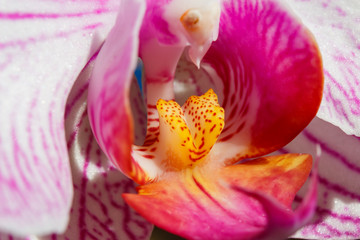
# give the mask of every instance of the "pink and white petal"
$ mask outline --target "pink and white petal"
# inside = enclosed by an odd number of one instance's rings
[[[360,22],[360,2],[356,0],[320,0],[322,1],[314,0],[305,1],[295,0],[289,0],[288,2],[304,23],[313,33],[318,43],[323,57],[325,80],[323,100],[317,116],[339,127],[348,134],[360,136],[360,41],[360,30],[359,26]]]
[[[0,5],[0,32],[5,33],[0,36],[0,186],[0,230],[22,236],[33,234],[46,234],[52,232],[62,232],[66,229],[73,192],[64,131],[64,111],[66,99],[71,87],[79,73],[91,55],[98,47],[107,34],[115,18],[117,1],[83,1],[74,3],[73,1],[27,1],[11,1]]]
[[[69,152],[74,190],[74,198],[71,210],[70,220],[66,232],[62,234],[53,234],[36,239],[46,240],[89,239],[140,239],[149,239],[152,229],[152,225],[142,218],[127,205],[121,197],[121,192],[135,192],[135,183],[122,174],[116,169],[102,152],[95,139],[91,131],[87,113],[86,103],[90,76],[97,53],[91,59],[79,76],[72,89],[66,104],[65,121],[65,129],[67,145]],[[3,234],[0,239],[23,240],[29,238],[15,238],[14,236]]]
[[[322,150],[319,166],[318,204],[313,222],[296,233],[294,237],[313,239],[355,239],[360,238],[360,229],[359,225],[360,213],[360,164],[359,160],[360,152],[360,138],[347,135],[337,127],[316,117],[303,132],[289,144],[283,148],[281,152],[306,152],[315,155],[316,144],[319,144]],[[304,189],[301,189],[294,201],[300,201],[304,195]]]
[[[213,151],[219,160],[225,160],[229,165],[242,158],[252,157],[271,152],[290,142],[311,120],[315,116],[321,101],[323,81],[323,74],[320,53],[312,35],[279,1],[259,1],[255,0],[245,1],[224,1],[220,23],[220,27],[218,40],[214,42],[204,59],[203,68],[213,67],[219,79],[214,80],[216,87],[215,91],[219,96],[220,104],[225,110],[225,127]],[[225,154],[223,149],[227,149]]]
[[[70,222],[64,234],[53,234],[48,236],[40,237],[41,240],[86,239],[90,238],[94,239],[147,239],[151,232],[152,225],[143,219],[124,203],[120,193],[135,191],[135,183],[122,174],[116,169],[102,152],[97,143],[91,131],[87,113],[86,103],[88,91],[89,80],[96,56],[96,54],[89,62],[86,67],[79,76],[72,89],[66,104],[65,126],[67,145],[69,152],[72,174],[74,190],[74,197],[73,204],[71,209]]]
[[[89,83],[89,78],[92,70],[94,59],[82,73],[75,84],[69,97],[67,103],[67,113],[65,121],[67,144],[69,151],[72,174],[74,185],[74,199],[72,207],[70,220],[67,231],[62,235],[56,236],[56,239],[109,239],[113,240],[120,239],[132,239],[143,240],[148,239],[151,233],[152,225],[136,213],[126,204],[121,196],[122,192],[135,192],[135,183],[124,175],[116,168],[112,164],[102,151],[96,142],[89,123],[86,106],[87,94],[87,90]]]
[[[114,27],[111,31],[99,54],[95,63],[89,87],[88,108],[91,125],[96,138],[101,148],[109,158],[123,173],[139,183],[146,181],[148,175],[131,156],[132,146],[134,138],[133,133],[133,125],[130,107],[129,98],[131,82],[137,62],[139,39],[139,32],[145,9],[145,5],[144,1],[138,0],[125,0],[121,2],[119,14]]]

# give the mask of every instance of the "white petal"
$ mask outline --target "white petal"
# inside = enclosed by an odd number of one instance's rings
[[[119,239],[123,240],[132,239],[143,240],[148,239],[153,226],[137,214],[124,202],[121,194],[125,192],[135,193],[135,183],[121,174],[119,170],[114,168],[112,164],[101,151],[90,128],[86,107],[88,84],[89,77],[91,73],[93,64],[94,57],[86,69],[83,71],[71,90],[66,106],[66,113],[65,124],[67,144],[69,151],[72,173],[74,189],[74,198],[68,228],[64,234],[54,234],[42,237],[33,237],[26,240],[35,240],[102,239]],[[11,239],[10,236],[0,235],[0,239]]]
[[[319,167],[318,204],[313,223],[297,232],[295,238],[318,239],[324,239],[328,238],[337,239],[356,239],[360,238],[359,224],[360,214],[360,164],[359,160],[360,152],[360,138],[352,136],[348,136],[337,127],[316,117],[309,126],[294,140],[289,145],[285,146],[284,151],[289,152],[311,153],[315,158],[316,154],[316,146],[320,145],[322,153],[320,158]],[[306,191],[306,186],[303,187],[295,201],[299,202]]]
[[[46,234],[52,232],[61,232],[66,229],[73,191],[64,130],[64,109],[67,96],[74,81],[88,59],[99,46],[113,24],[117,10],[117,1],[111,1],[106,3],[91,1],[27,1],[0,1],[0,146],[0,230],[22,236],[33,234]]]
[[[287,0],[303,21],[310,29],[318,42],[323,58],[325,73],[325,81],[323,101],[317,116],[339,127],[348,134],[352,134],[360,136],[360,42],[360,1],[356,0],[321,1],[317,0],[304,1],[293,0]]]

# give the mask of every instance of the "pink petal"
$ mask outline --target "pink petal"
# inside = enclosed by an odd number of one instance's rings
[[[304,23],[313,33],[319,44],[320,50],[322,54],[324,63],[325,81],[323,100],[319,112],[317,116],[339,127],[348,134],[352,134],[360,136],[360,43],[360,31],[359,27],[360,21],[360,2],[356,0],[340,0],[334,1],[324,0],[320,1],[316,0],[301,1],[297,0],[288,1]]]
[[[203,67],[208,70],[210,66],[216,71],[217,77],[213,73],[215,90],[221,100],[220,104],[225,110],[225,127],[214,150],[219,152],[219,159],[225,159],[229,165],[240,158],[251,157],[270,152],[288,143],[308,124],[315,115],[321,100],[323,79],[322,64],[317,46],[312,36],[306,28],[277,1],[225,1],[220,23],[219,39],[213,44],[205,58]]]
[[[107,34],[116,14],[113,10],[116,5],[116,1],[105,2],[39,1],[11,1],[1,5],[0,10],[0,44],[0,163],[1,167],[0,174],[0,230],[18,235],[41,234],[64,231],[68,221],[68,216],[73,194],[69,163],[64,131],[64,109],[67,96],[73,83],[89,57],[96,49]],[[97,34],[95,41],[93,35],[96,30]]]
[[[338,128],[316,117],[312,122],[303,132],[280,152],[302,152],[315,153],[316,144],[320,145],[322,152],[319,164],[319,175],[318,200],[315,217],[310,225],[297,232],[295,237],[313,239],[356,239],[360,238],[360,166],[359,158],[360,154],[360,139],[356,137],[347,135]],[[294,201],[301,201],[304,195],[304,189],[302,189]]]
[[[143,1],[126,0],[122,2],[116,23],[109,35],[100,52],[95,64],[91,82],[89,87],[88,108],[92,129],[99,144],[106,154],[126,175],[135,179],[135,181],[141,182],[146,177],[138,165],[130,156],[133,140],[133,125],[130,108],[129,97],[130,85],[137,61],[138,45],[138,38],[141,22],[144,14],[145,6]]]

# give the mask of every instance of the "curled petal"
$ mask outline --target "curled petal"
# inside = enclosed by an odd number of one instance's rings
[[[339,127],[348,134],[360,136],[360,45],[359,41],[360,37],[360,31],[359,27],[360,17],[360,5],[359,1],[340,0],[336,1],[303,1],[289,0],[289,4],[296,12],[313,33],[319,44],[319,47],[323,57],[325,77],[324,93],[322,102],[317,116]]]
[[[0,32],[5,33],[0,36],[0,168],[0,230],[22,236],[55,232],[63,232],[67,226],[70,207],[72,202],[73,188],[64,131],[64,111],[66,99],[72,85],[91,54],[99,47],[100,43],[105,37],[117,13],[111,10],[117,3],[110,1],[106,4],[98,2],[81,2],[66,4],[62,0],[49,3],[45,1],[15,1],[0,4]],[[93,37],[96,31],[97,40]]]
[[[309,184],[309,188],[306,193],[303,200],[294,212],[290,211],[277,202],[263,194],[255,193],[263,204],[269,217],[269,224],[267,230],[261,235],[260,239],[284,239],[295,232],[300,228],[306,225],[312,218],[314,214],[317,205],[318,185],[318,174],[319,154],[317,151],[317,158],[313,168],[312,173]]]
[[[218,154],[217,159],[224,160],[229,164],[236,162],[241,158],[257,156],[273,151],[289,142],[310,122],[317,112],[322,97],[323,76],[321,59],[318,48],[310,32],[277,1],[234,1],[224,1],[220,24],[218,41],[214,42],[205,58],[203,67],[207,69],[212,68],[217,72],[211,74],[219,81],[214,83],[220,102],[226,113],[225,126],[215,150]],[[226,148],[226,155],[222,150]]]
[[[65,121],[65,126],[71,166],[74,187],[75,191],[70,220],[67,230],[64,234],[57,235],[56,239],[60,240],[73,239],[85,239],[89,238],[100,239],[132,239],[143,240],[148,239],[151,233],[152,225],[132,210],[124,201],[119,193],[124,192],[134,192],[135,183],[130,179],[120,173],[118,169],[114,168],[109,160],[101,151],[96,141],[90,128],[86,106],[88,84],[95,57],[93,57],[90,62],[80,75],[73,87],[67,102],[67,115]],[[40,240],[49,240],[55,237],[49,237]]]
[[[138,47],[138,38],[140,26],[144,14],[145,6],[143,1],[126,0],[121,2],[120,10],[115,24],[101,50],[95,64],[92,77],[89,88],[88,107],[91,125],[96,138],[100,146],[108,157],[128,176],[141,183],[146,176],[142,169],[130,157],[133,140],[133,129],[129,98],[130,85],[137,61]]]
[[[132,194],[122,194],[126,202],[147,219],[163,229],[189,239],[256,239],[272,233],[271,229],[287,228],[286,234],[292,233],[308,219],[314,209],[316,198],[316,189],[309,190],[309,197],[302,207],[299,212],[294,212],[281,202],[264,192],[259,188],[251,189],[256,184],[248,186],[232,176],[241,176],[245,170],[234,166],[223,170],[195,169],[194,171],[186,170],[180,173],[170,173],[167,178],[158,182],[138,187],[138,195]],[[275,190],[282,191],[281,187],[287,181],[288,186],[284,189],[293,198],[300,182],[304,182],[309,172],[309,167],[304,174],[300,171],[291,171],[300,166],[311,166],[311,158],[307,156],[280,156],[276,165],[262,159],[246,168],[250,169],[254,166],[256,173],[258,165],[264,164],[264,168],[274,174],[273,178],[278,177],[278,185],[269,186]],[[258,179],[253,179],[264,184],[269,177],[265,176],[261,181],[261,174]],[[283,161],[294,160],[287,164]],[[272,157],[268,160],[273,160],[278,157]]]

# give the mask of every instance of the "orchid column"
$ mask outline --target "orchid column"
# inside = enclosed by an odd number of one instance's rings
[[[144,64],[147,92],[148,104],[155,105],[159,97],[167,99],[174,99],[173,87],[173,83],[176,67],[185,49],[188,58],[198,67],[200,67],[200,63],[213,41],[217,40],[220,15],[220,0],[202,1],[188,1],[174,0],[165,5],[165,1],[147,1],[147,8],[152,10],[146,12],[140,32],[140,41],[139,55],[142,59]]]

